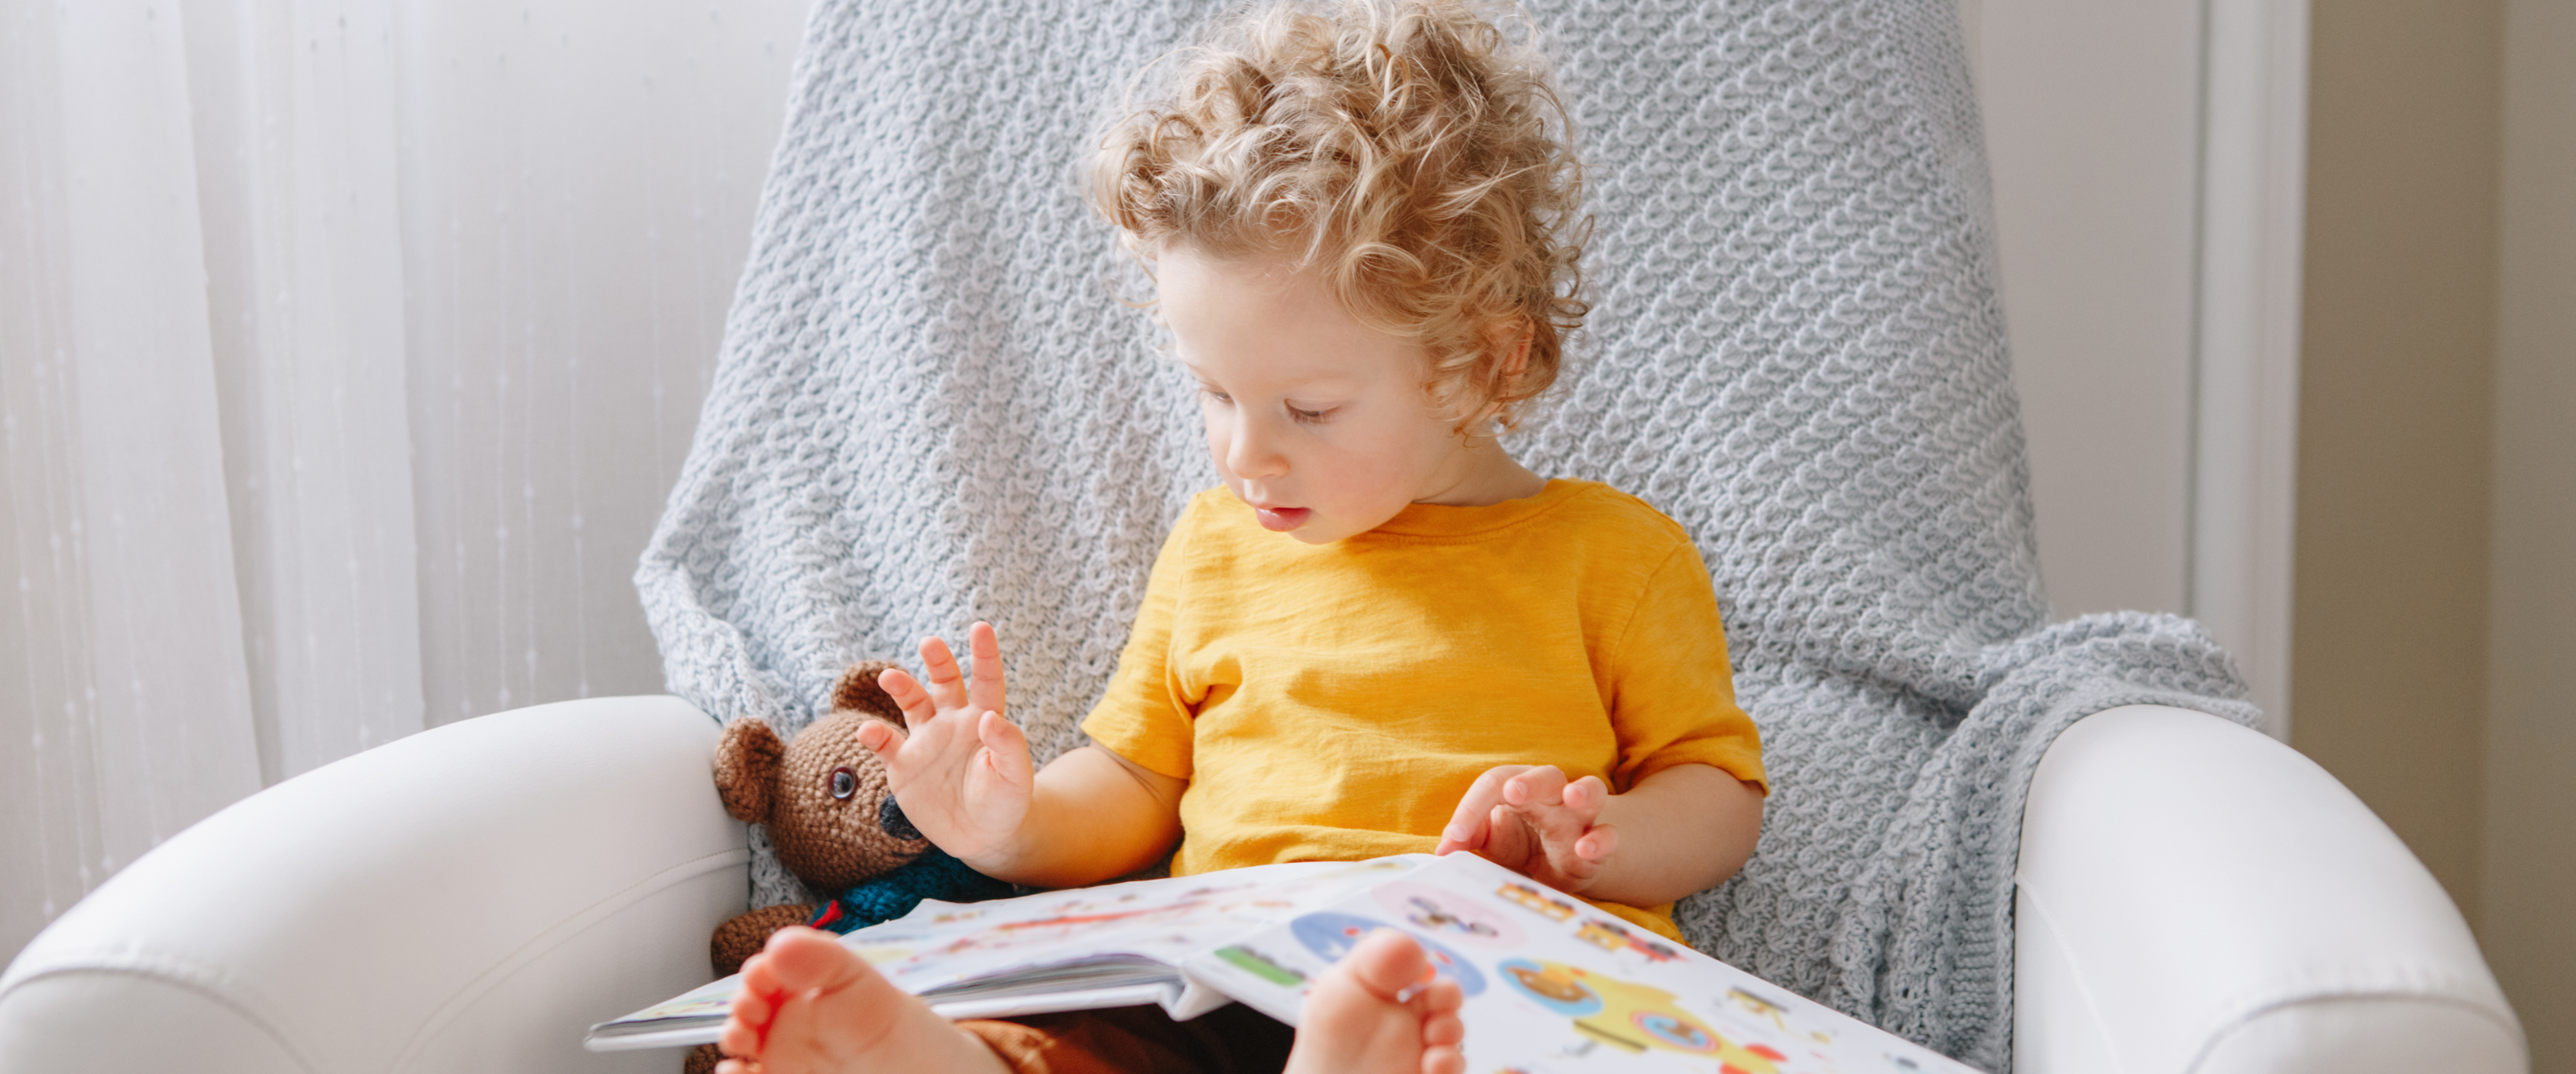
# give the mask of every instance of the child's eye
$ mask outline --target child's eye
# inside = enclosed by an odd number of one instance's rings
[[[1229,404],[1233,401],[1229,394],[1215,389],[1202,386],[1200,390],[1202,395],[1218,403]]]
[[[1322,421],[1331,411],[1312,411],[1291,407],[1287,408],[1293,419],[1301,423],[1313,423]]]

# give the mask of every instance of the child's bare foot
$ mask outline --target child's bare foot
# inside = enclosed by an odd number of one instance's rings
[[[1448,978],[1431,979],[1429,963],[1418,944],[1401,932],[1383,930],[1366,938],[1322,977],[1307,997],[1286,1074],[1461,1074],[1463,1025],[1458,1013],[1464,1000],[1457,984]]]
[[[742,984],[718,1045],[731,1058],[717,1067],[719,1074],[800,1074],[849,1071],[946,1071],[1004,1074],[1006,1068],[990,1049],[887,981],[828,933],[792,926],[773,934],[761,953],[744,962]]]

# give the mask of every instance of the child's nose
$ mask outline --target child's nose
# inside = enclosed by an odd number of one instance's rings
[[[1276,430],[1268,429],[1268,423],[1256,417],[1248,417],[1237,424],[1230,448],[1227,467],[1239,477],[1252,478],[1278,476],[1287,472],[1286,458],[1278,449]]]

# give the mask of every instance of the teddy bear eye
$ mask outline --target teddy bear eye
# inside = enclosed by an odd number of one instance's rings
[[[834,799],[846,800],[856,792],[857,782],[854,771],[848,767],[835,768],[830,777],[829,792]]]

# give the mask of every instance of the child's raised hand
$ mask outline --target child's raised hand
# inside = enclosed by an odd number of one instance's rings
[[[973,866],[1007,852],[1027,815],[1033,794],[1034,769],[1024,732],[1003,716],[1004,684],[997,636],[989,623],[976,622],[969,631],[975,670],[968,680],[944,640],[927,638],[919,645],[927,684],[896,668],[885,671],[878,682],[902,709],[909,735],[879,721],[861,729],[860,740],[886,764],[891,789],[911,823],[940,848]]]
[[[1557,766],[1503,765],[1483,772],[1462,798],[1434,853],[1472,851],[1561,891],[1577,895],[1591,886],[1619,844],[1616,828],[1596,823],[1611,794],[1601,779],[1589,776],[1570,784]]]

